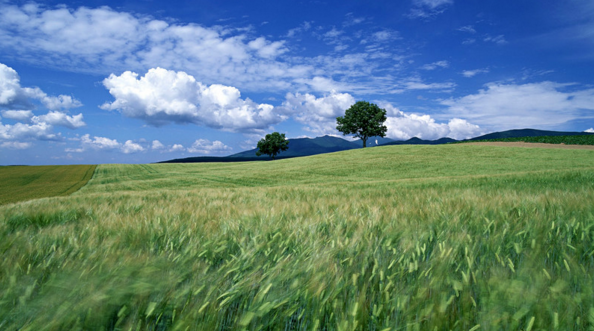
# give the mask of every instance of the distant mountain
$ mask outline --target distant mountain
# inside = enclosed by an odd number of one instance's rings
[[[469,139],[465,141],[470,141],[491,139],[512,138],[525,137],[548,136],[559,136],[582,135],[587,135],[593,133],[583,132],[571,132],[551,131],[531,129],[514,129],[500,132],[496,132],[487,134]]]
[[[436,145],[449,143],[453,142],[457,142],[457,140],[450,138],[445,137],[435,140],[425,140],[415,137],[412,138],[404,141],[394,141],[383,144],[383,146],[392,145]]]
[[[277,157],[283,158],[314,155],[317,154],[327,153],[359,148],[357,144],[337,137],[329,136],[322,136],[324,137],[310,138],[299,138],[289,139],[288,150],[280,153]],[[255,152],[256,154],[257,149],[254,149],[227,156],[231,158],[257,158]],[[263,155],[258,158],[268,160],[269,159],[269,155]]]
[[[367,147],[371,147],[388,144],[389,143],[394,142],[394,140],[389,138],[375,137],[369,137],[367,141]],[[351,142],[355,144],[362,149],[363,143],[361,139],[357,139]]]

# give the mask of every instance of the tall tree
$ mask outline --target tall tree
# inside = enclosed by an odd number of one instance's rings
[[[345,117],[337,117],[337,125],[336,129],[346,135],[353,134],[362,140],[364,149],[366,146],[367,138],[376,136],[385,137],[388,128],[383,124],[387,119],[385,109],[381,109],[375,104],[364,101],[358,101],[348,109],[345,112]]]
[[[261,156],[262,154],[266,154],[270,156],[274,160],[276,155],[283,151],[287,151],[289,142],[290,141],[286,140],[285,133],[281,134],[277,132],[272,133],[267,135],[262,139],[258,142],[257,146],[258,150],[256,153],[257,156]]]

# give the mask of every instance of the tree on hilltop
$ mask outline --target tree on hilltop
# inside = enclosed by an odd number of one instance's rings
[[[386,110],[380,108],[375,104],[364,101],[358,101],[348,109],[345,112],[345,116],[337,118],[337,125],[336,129],[346,135],[353,134],[362,140],[364,149],[366,145],[367,138],[376,136],[385,137],[388,128],[383,124],[387,119],[386,114]]]
[[[261,156],[262,154],[266,154],[270,156],[274,160],[276,155],[282,151],[286,151],[288,148],[289,141],[286,139],[285,134],[281,134],[277,132],[272,133],[267,135],[262,139],[258,142],[257,146],[258,150],[256,153],[257,156]]]

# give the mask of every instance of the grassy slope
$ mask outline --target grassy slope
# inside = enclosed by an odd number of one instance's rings
[[[76,191],[86,184],[92,178],[96,165],[73,165],[71,166],[10,166],[0,167],[0,183],[2,183],[0,191],[0,205],[33,199],[48,197],[68,195]]]
[[[13,330],[23,327],[36,330],[87,329],[209,330],[344,329],[382,330],[387,329],[468,330],[480,324],[480,330],[519,329],[587,329],[594,324],[594,172],[592,151],[531,149],[455,145],[382,147],[264,163],[207,164],[101,165],[88,185],[71,196],[0,207],[0,329]]]

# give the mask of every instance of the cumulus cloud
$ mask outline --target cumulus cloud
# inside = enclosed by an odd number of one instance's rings
[[[159,140],[155,140],[152,142],[151,149],[156,150],[160,150],[165,148],[165,147]]]
[[[187,149],[189,153],[210,154],[220,154],[232,150],[232,148],[217,140],[212,142],[206,139],[197,139],[192,145],[192,146]]]
[[[0,121],[0,141],[10,141],[12,142],[26,140],[58,141],[63,139],[61,135],[53,132],[53,127],[47,123],[42,122],[33,124],[19,123],[21,122],[12,125],[8,124],[3,124]]]
[[[199,82],[192,76],[184,72],[177,72],[159,68],[149,69],[145,76],[140,77],[135,73],[128,71],[119,76],[112,74],[102,82],[116,101],[103,104],[100,108],[108,110],[118,110],[126,117],[140,119],[151,125],[158,126],[170,123],[191,123],[234,132],[249,132],[260,131],[280,122],[286,118],[273,111],[273,106],[266,104],[258,104],[249,99],[241,99],[240,91],[235,87],[216,84],[206,86]]]
[[[419,68],[423,70],[428,70],[428,71],[437,69],[438,68],[445,68],[449,67],[449,62],[444,60],[440,61],[439,61],[428,64],[423,65],[423,66]]]
[[[468,120],[479,125],[493,129],[501,129],[535,127],[548,127],[562,124],[581,117],[584,112],[590,112],[594,110],[594,89],[576,89],[572,84],[562,84],[547,81],[543,82],[519,85],[515,84],[491,83],[477,93],[458,98],[451,98],[440,102],[448,107],[447,114]]]
[[[145,150],[142,146],[137,143],[132,142],[134,141],[128,140],[122,145],[121,150],[123,153],[127,154],[144,151]]]
[[[49,96],[40,89],[36,87],[22,87],[20,84],[20,78],[18,74],[14,69],[9,67],[4,64],[0,63],[0,107],[22,110],[30,110],[35,108],[33,101],[37,101],[44,105],[47,109],[54,110],[68,109],[82,106],[81,102],[69,96],[63,95],[56,96]]]
[[[385,109],[389,115],[385,124],[388,128],[387,137],[398,140],[407,140],[414,137],[427,140],[434,140],[444,137],[448,137],[459,140],[473,137],[481,134],[482,130],[478,126],[458,118],[453,118],[447,123],[438,123],[429,115],[407,114],[389,104],[380,104],[381,107]]]
[[[92,150],[115,151],[122,152],[120,153],[128,154],[145,151],[147,149],[138,143],[131,140],[128,140],[123,144],[119,142],[115,139],[111,139],[106,137],[94,136],[91,138],[90,134],[86,134],[79,138],[74,140],[80,140],[80,148],[68,148],[64,150],[67,152],[73,152],[80,153]]]
[[[590,128],[588,129],[583,131],[589,133],[594,133],[594,128]]]
[[[11,119],[23,122],[28,121],[33,117],[33,112],[29,110],[2,110],[1,113],[4,118]]]
[[[339,134],[336,130],[336,117],[344,115],[345,110],[356,102],[353,96],[347,93],[338,93],[333,91],[329,94],[322,97],[318,98],[311,94],[288,93],[285,100],[279,110],[285,114],[293,116],[299,122],[306,125],[303,129],[316,134]]]
[[[483,73],[488,73],[489,71],[488,67],[483,69],[468,70],[464,70],[462,73],[463,76],[468,78],[473,77],[478,74]]]
[[[73,129],[79,128],[85,126],[86,124],[83,120],[83,116],[84,115],[80,114],[73,116],[66,115],[65,113],[54,111],[52,111],[44,115],[31,117],[31,121],[34,123],[46,123],[53,126],[61,126]]]
[[[169,152],[177,152],[184,151],[185,149],[183,145],[179,144],[174,144],[173,146],[169,148]]]
[[[21,87],[19,74],[12,68],[0,63],[0,108],[9,108],[1,111],[3,118],[18,121],[13,124],[4,124],[0,121],[0,142],[2,147],[23,149],[32,146],[31,141],[39,140],[50,141],[58,141],[63,139],[60,133],[54,133],[54,126],[60,126],[75,129],[86,125],[81,114],[70,116],[65,113],[68,109],[81,106],[79,101],[69,96],[61,95],[57,97],[49,96],[38,88]],[[51,110],[43,115],[35,116],[32,110],[36,108],[35,101]]]
[[[96,136],[91,139],[89,134],[84,134],[81,139],[82,144],[95,149],[113,149],[120,148],[121,144],[117,140],[104,137],[100,137]]]

